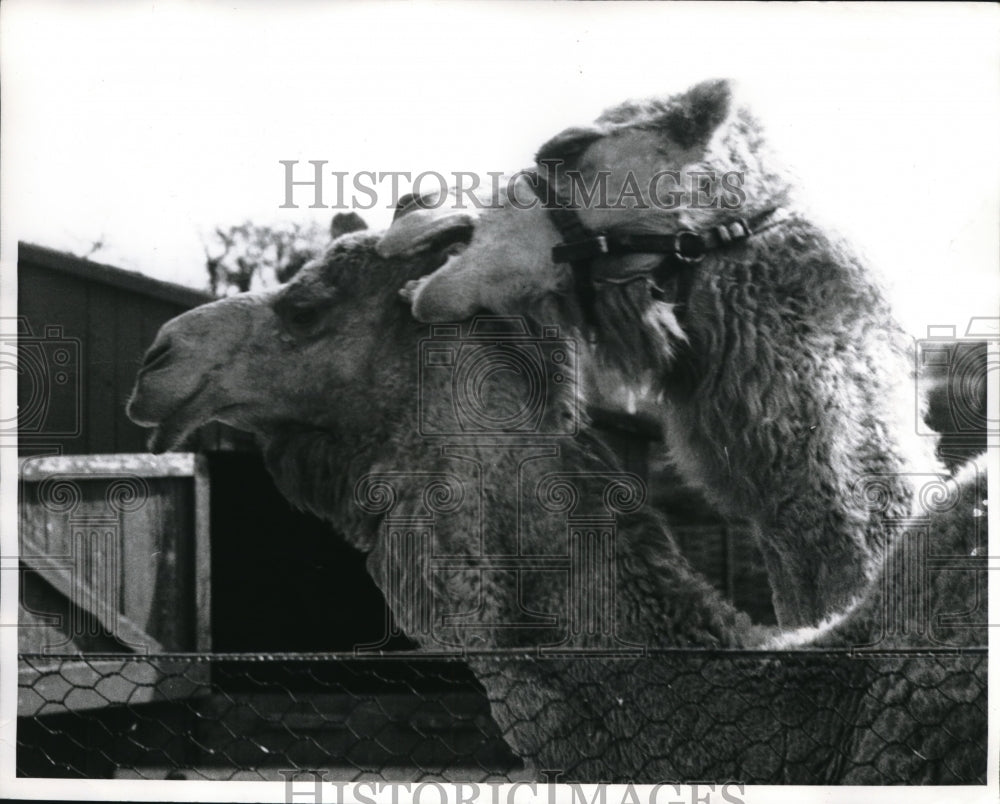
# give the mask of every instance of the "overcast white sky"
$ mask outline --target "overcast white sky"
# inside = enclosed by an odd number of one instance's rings
[[[524,167],[540,142],[566,125],[583,123],[622,98],[676,91],[708,76],[740,78],[785,158],[796,167],[813,202],[895,279],[899,314],[915,335],[931,324],[964,324],[970,315],[998,315],[1000,264],[1000,11],[992,4],[845,5],[376,3],[85,3],[7,1],[0,7],[3,110],[3,245],[6,270],[13,265],[12,241],[19,239],[80,253],[101,237],[109,245],[94,258],[189,286],[205,286],[202,240],[218,224],[330,218],[329,210],[279,210],[284,197],[282,160],[328,160],[327,170],[496,171]],[[388,186],[377,209],[362,214],[375,226],[388,223]]]

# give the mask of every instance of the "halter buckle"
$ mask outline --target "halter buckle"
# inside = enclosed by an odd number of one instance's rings
[[[707,249],[703,236],[699,233],[691,230],[680,230],[674,234],[673,245],[673,255],[676,260],[689,264],[696,264],[704,259]]]

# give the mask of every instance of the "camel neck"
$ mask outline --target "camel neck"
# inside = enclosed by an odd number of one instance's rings
[[[304,431],[286,433],[270,442],[267,461],[282,491],[298,505],[326,519],[368,556],[368,567],[405,632],[428,650],[452,647],[531,648],[563,644],[569,650],[607,650],[681,646],[733,646],[746,643],[747,622],[685,562],[659,515],[644,511],[642,481],[613,465],[591,436],[510,443],[418,446],[416,438],[405,438],[395,459],[386,452],[383,438],[362,444]]]

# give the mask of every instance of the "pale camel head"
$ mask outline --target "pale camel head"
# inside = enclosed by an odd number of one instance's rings
[[[732,82],[706,81],[681,94],[640,102],[627,102],[604,113],[591,126],[566,129],[542,146],[536,157],[539,169],[548,172],[561,198],[569,200],[585,226],[593,232],[670,233],[683,229],[700,229],[737,216],[751,217],[761,211],[756,204],[773,204],[787,185],[775,175],[770,156],[764,159],[756,122],[735,98]],[[416,217],[399,216],[379,245],[383,254],[412,253],[451,227],[476,227],[470,246],[433,274],[409,285],[401,293],[411,302],[414,315],[420,321],[461,320],[483,309],[506,315],[521,312],[549,294],[565,293],[572,281],[569,266],[553,264],[550,250],[563,240],[532,188],[532,179],[521,172],[481,209],[460,212],[442,203]],[[594,262],[599,271],[614,262],[615,271],[631,273],[653,267],[661,256],[635,254],[600,258]]]
[[[434,274],[409,283],[400,291],[403,298],[412,303],[414,316],[423,322],[463,320],[481,309],[503,315],[519,312],[520,298],[564,291],[568,284],[569,272],[550,263],[549,252],[558,235],[539,206],[528,176],[520,174],[511,177],[498,193],[481,196],[479,206],[458,210],[453,207],[454,193],[443,199],[428,196],[422,208],[398,216],[379,243],[379,252],[386,256],[402,256],[417,253],[451,230],[475,230],[475,256],[467,260],[461,251],[455,254]]]

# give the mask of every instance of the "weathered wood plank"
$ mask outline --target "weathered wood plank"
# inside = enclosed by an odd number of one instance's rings
[[[81,475],[122,473],[145,477],[192,477],[195,470],[195,453],[167,453],[160,455],[141,453],[113,453],[109,454],[93,454],[28,457],[19,459],[19,470],[22,481],[38,481],[54,475]]]
[[[46,269],[90,282],[97,282],[160,300],[174,306],[186,309],[212,300],[212,296],[206,292],[155,279],[135,271],[129,271],[90,260],[86,260],[45,247],[21,242],[19,246],[18,257],[19,267],[23,265]]]
[[[195,461],[194,486],[194,573],[195,613],[195,648],[200,651],[208,651],[212,649],[211,623],[211,504],[209,465],[206,456],[197,456]]]
[[[190,649],[194,647],[195,605],[193,551],[195,517],[193,479],[187,479],[182,485],[177,478],[151,480],[154,492],[151,496],[157,507],[149,512],[156,526],[154,570],[155,578],[151,591],[151,605],[149,617],[149,630],[152,635],[173,649]]]
[[[21,551],[28,565],[71,603],[69,630],[105,628],[126,645],[137,650],[206,650],[211,646],[209,484],[204,459],[183,453],[160,456],[129,454],[39,457],[22,459]],[[45,488],[47,482],[57,483],[64,494],[60,498],[55,485]]]
[[[114,443],[116,449],[123,452],[145,452],[146,431],[129,420],[125,412],[128,395],[133,385],[145,351],[151,345],[155,331],[147,336],[147,321],[156,321],[157,325],[177,314],[176,309],[162,303],[137,304],[134,295],[122,290],[115,290],[115,315],[117,336],[114,345],[113,356],[114,378],[113,419],[115,424]]]
[[[162,524],[159,515],[160,505],[159,492],[151,482],[149,497],[144,505],[123,517],[121,550],[123,558],[122,610],[124,614],[157,639],[153,622],[153,593],[156,588],[158,557],[160,547]],[[177,647],[167,643],[167,647]]]
[[[18,393],[20,440],[27,445],[40,443],[58,445],[65,451],[87,451],[83,424],[87,418],[86,401],[87,373],[86,306],[80,302],[87,296],[87,283],[79,278],[62,276],[42,267],[19,273],[18,314],[31,332],[20,332]],[[64,361],[56,365],[56,356]]]
[[[87,377],[86,392],[86,418],[83,423],[87,446],[86,452],[98,452],[101,444],[115,443],[115,420],[124,414],[117,400],[114,363],[115,345],[119,337],[117,329],[115,292],[111,288],[94,283],[88,283],[85,299],[86,304],[87,328],[84,336],[88,352],[88,358],[85,369]]]
[[[81,595],[75,570],[55,564],[47,557],[41,557],[22,551],[20,558],[23,564],[34,571],[69,601],[84,603],[87,612],[98,620],[108,633],[112,634],[131,645],[145,646],[150,653],[163,653],[166,649],[139,626],[119,612],[110,612],[103,606],[86,607],[86,597]]]

